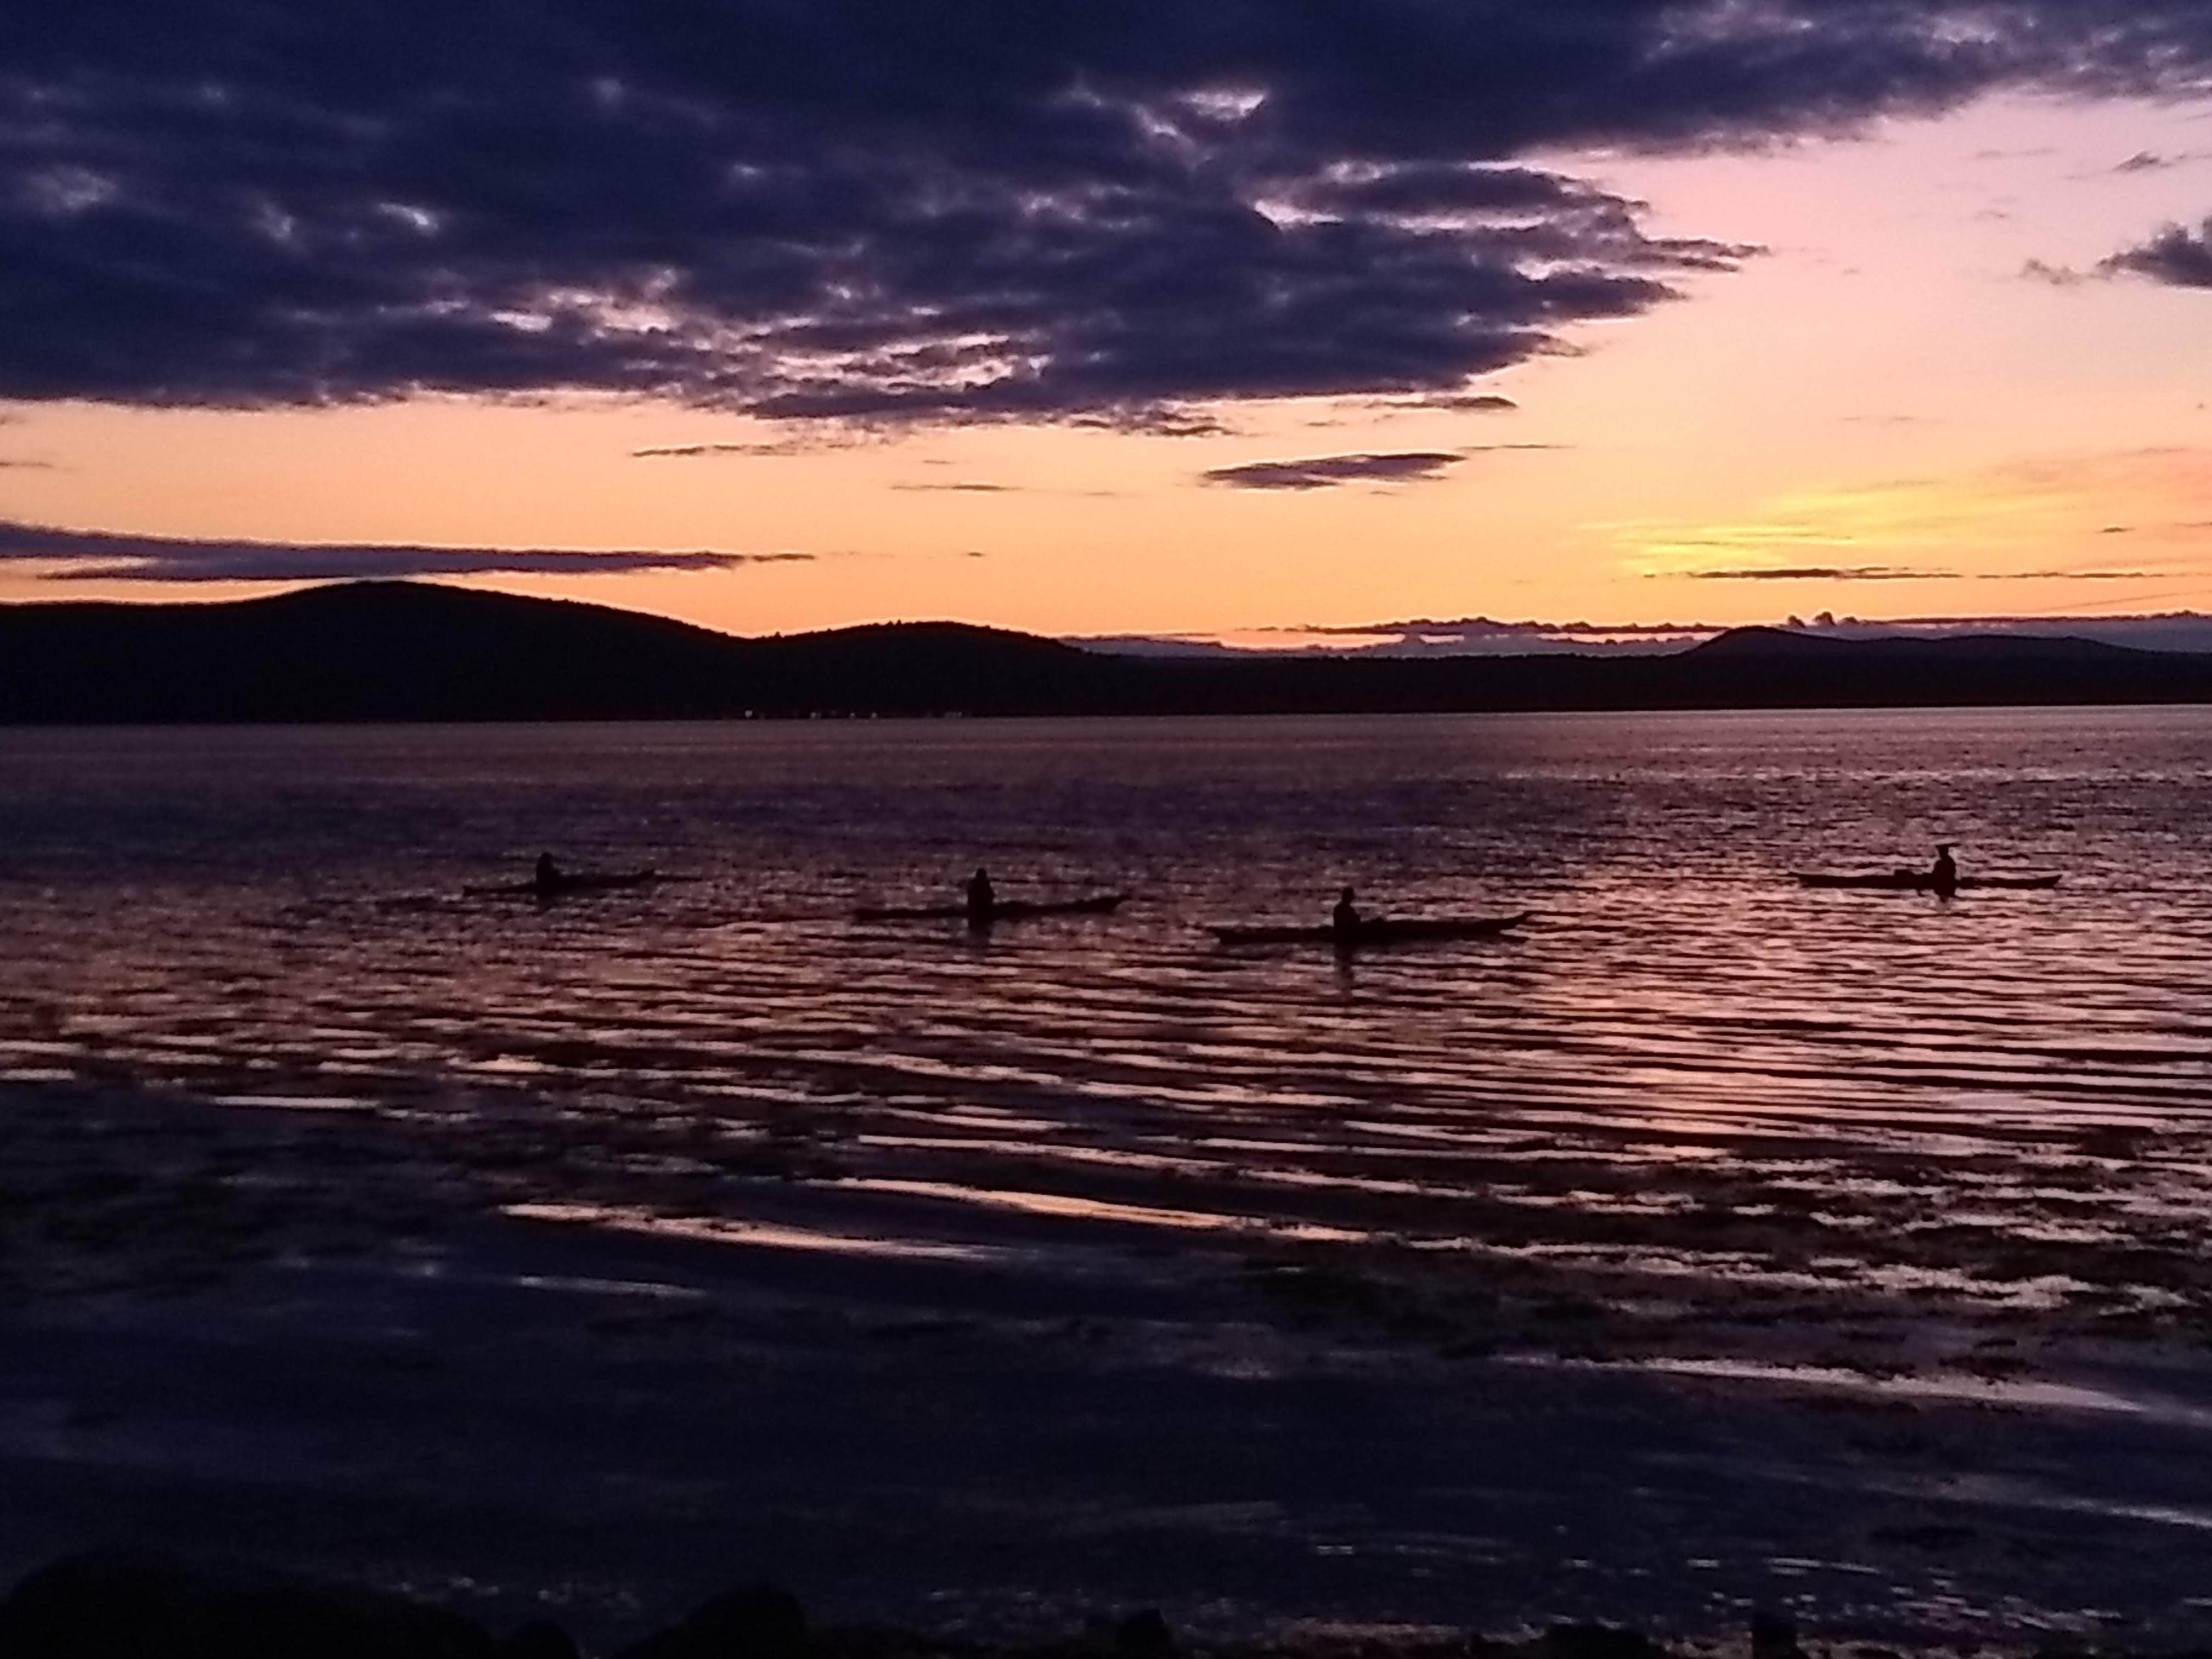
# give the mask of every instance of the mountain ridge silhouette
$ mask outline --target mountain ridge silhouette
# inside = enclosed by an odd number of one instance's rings
[[[1025,633],[951,621],[873,623],[814,632],[745,637],[615,607],[408,581],[375,580],[323,585],[269,597],[214,602],[40,601],[0,605],[0,723],[318,722],[847,716],[1443,712],[2212,702],[2212,656],[2153,652],[2057,635],[1858,639],[1769,629],[1735,629],[1674,654],[1387,657],[1296,655],[1165,659],[1110,654]]]

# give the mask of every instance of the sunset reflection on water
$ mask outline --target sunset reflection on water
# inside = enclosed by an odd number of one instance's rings
[[[1533,1297],[1586,1292],[1650,1314],[1649,1335],[1825,1297],[1843,1311],[1934,1304],[1979,1316],[2029,1308],[2118,1332],[2195,1315],[2212,1295],[2202,1217],[2212,1212],[2212,982],[2200,945],[2212,920],[2212,712],[2085,711],[1354,720],[15,732],[2,733],[0,1079],[173,1087],[275,1112],[323,1104],[400,1127],[493,1200],[742,1224],[764,1178],[862,1205],[894,1191],[915,1244],[987,1211],[1228,1240],[1259,1261],[1340,1246],[1382,1271],[1471,1274]],[[1344,881],[1376,913],[1538,915],[1505,939],[1365,953],[1214,948],[1201,922],[1317,920]],[[1129,889],[1119,915],[1048,919],[971,939],[957,925],[852,923],[854,904],[939,899],[981,862],[1010,896]],[[1968,870],[2064,872],[2057,892],[1925,895],[1802,891],[1789,871],[1917,863],[1937,839],[1958,842]],[[542,847],[577,867],[654,867],[697,879],[550,905],[461,896],[466,884],[513,878]]]

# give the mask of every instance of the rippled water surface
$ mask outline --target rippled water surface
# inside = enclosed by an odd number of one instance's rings
[[[2212,1299],[2204,1232],[2212,1104],[2212,710],[0,732],[0,1080],[137,1080],[280,1111],[309,1105],[416,1124],[500,1201],[740,1219],[763,1173],[951,1216],[1011,1210],[1306,1249],[1345,1243],[1601,1289],[1668,1318],[1723,1281],[1732,1301],[1923,1297],[1980,1310],[2069,1313],[2102,1328],[2195,1317]],[[1216,948],[1200,923],[1321,920],[1340,882],[1393,914],[1539,913],[1511,938],[1366,953]],[[972,939],[958,926],[855,924],[853,905],[944,898],[980,862],[1009,897],[1128,889],[1119,915],[1038,921]],[[1790,870],[1916,863],[1950,840],[1969,872],[2063,872],[2058,891],[1930,896],[1801,890]],[[656,867],[694,880],[551,904],[463,896],[465,884],[518,878],[542,847],[575,866]]]

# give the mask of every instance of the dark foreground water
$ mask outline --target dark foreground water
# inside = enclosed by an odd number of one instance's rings
[[[1804,1304],[2029,1315],[2118,1334],[2192,1322],[2207,1297],[2212,1109],[2212,710],[2166,709],[1639,716],[0,732],[0,1080],[143,1082],[272,1110],[345,1109],[422,1126],[494,1202],[555,1214],[749,1224],[753,1177],[771,1173],[847,1193],[941,1199],[914,1214],[1006,1209],[1217,1235],[1252,1253],[1357,1246],[1369,1259],[1601,1297],[1663,1331]],[[1539,913],[1510,939],[1365,954],[1217,949],[1202,922],[1320,919],[1340,882],[1391,913]],[[979,862],[1011,896],[1129,889],[1120,915],[1034,922],[973,939],[957,926],[854,924],[854,904],[943,896]],[[1945,840],[1970,872],[2063,872],[2059,891],[1929,896],[1801,890],[1790,870],[1917,863]],[[684,884],[557,903],[463,896],[464,884],[518,877],[541,847],[575,866],[682,872]]]

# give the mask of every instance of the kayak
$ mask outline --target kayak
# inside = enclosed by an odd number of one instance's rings
[[[1925,871],[1896,871],[1893,872],[1847,874],[1796,872],[1795,879],[1809,888],[1910,891],[1941,891],[1932,877]],[[2053,874],[2027,877],[1960,877],[1954,883],[1956,890],[2048,890],[2058,887],[2062,877]]]
[[[1364,919],[1347,933],[1328,924],[1310,926],[1211,927],[1208,930],[1220,945],[1323,944],[1342,947],[1488,938],[1498,934],[1528,921],[1534,912],[1523,912],[1506,916],[1476,918],[1396,919],[1380,917]]]
[[[651,870],[621,872],[580,872],[562,874],[549,884],[533,879],[511,884],[469,885],[462,889],[465,896],[509,896],[548,899],[641,888],[678,878]]]
[[[988,920],[994,922],[1061,915],[1109,915],[1132,896],[1126,892],[1113,892],[1069,901],[1050,902],[1006,901],[995,904]],[[854,910],[854,920],[864,921],[950,921],[968,919],[969,914],[964,903],[921,907],[862,907]]]

